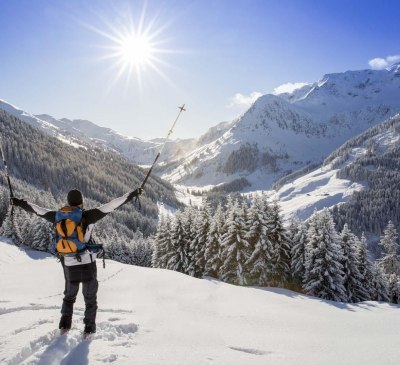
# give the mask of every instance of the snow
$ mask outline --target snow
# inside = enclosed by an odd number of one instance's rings
[[[284,215],[288,218],[296,217],[302,220],[308,219],[312,215],[315,210],[319,211],[326,207],[331,207],[337,204],[346,202],[351,195],[356,191],[360,191],[366,187],[361,184],[353,182],[349,180],[336,178],[337,169],[331,169],[330,166],[324,166],[313,171],[285,185],[274,193],[269,193],[271,200],[277,199]]]
[[[63,287],[62,267],[50,255],[20,249],[0,240],[0,290],[2,294],[0,302],[0,362],[5,365],[18,364],[102,364],[106,363],[127,364],[191,364],[248,365],[257,364],[292,365],[326,364],[335,365],[374,364],[397,365],[400,353],[397,341],[400,323],[399,306],[374,302],[365,302],[358,304],[343,304],[312,298],[284,289],[238,287],[209,279],[195,279],[176,272],[125,265],[107,259],[106,269],[98,268],[100,287],[99,291],[98,330],[92,341],[81,340],[84,304],[80,293],[76,304],[72,330],[68,334],[60,337],[57,330]]]

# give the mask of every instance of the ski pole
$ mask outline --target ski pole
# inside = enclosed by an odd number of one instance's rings
[[[14,198],[13,190],[11,185],[10,176],[9,178],[8,168],[4,152],[3,147],[2,138],[0,135],[0,151],[2,156],[5,174],[7,180],[10,193],[10,198]],[[11,203],[11,217],[13,214],[13,203],[12,199],[10,199]]]
[[[143,189],[154,167],[164,148],[168,140],[168,139],[172,133],[175,126],[182,112],[182,111],[186,111],[185,106],[185,104],[184,104],[180,107],[178,107],[180,110],[172,126],[169,130],[164,142],[160,150],[157,154],[153,163],[150,168],[141,185],[140,188]]]

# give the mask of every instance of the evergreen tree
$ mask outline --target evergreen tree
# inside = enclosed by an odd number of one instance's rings
[[[361,241],[358,242],[358,248],[357,252],[358,260],[358,269],[360,273],[361,277],[361,285],[364,290],[363,291],[365,295],[364,297],[360,296],[359,301],[365,301],[372,300],[375,295],[375,288],[373,284],[374,278],[374,268],[372,263],[368,257],[367,242],[366,238],[364,234],[362,234]]]
[[[49,226],[46,222],[43,222],[40,218],[34,217],[36,218],[32,221],[33,233],[32,243],[31,247],[38,250],[43,251],[47,251],[49,250],[49,246],[52,244],[51,239],[50,227]]]
[[[362,285],[363,279],[359,270],[358,253],[359,241],[355,235],[351,233],[347,224],[345,224],[340,236],[340,242],[343,254],[341,264],[342,262],[344,276],[343,277],[343,285],[346,291],[347,301],[354,303],[362,300],[368,296],[368,292],[365,291]]]
[[[283,221],[280,212],[280,207],[276,201],[271,207],[271,212],[268,218],[268,227],[267,238],[269,242],[271,242],[272,246],[270,262],[271,263],[270,284],[272,286],[284,287],[289,283],[291,275],[290,273],[291,251],[291,246],[287,236],[287,233],[283,225]]]
[[[341,263],[343,254],[340,246],[339,237],[335,229],[331,214],[328,209],[324,209],[321,213],[315,215],[310,219],[309,228],[307,234],[307,241],[305,257],[305,266],[306,270],[303,285],[306,293],[324,299],[338,301],[344,301],[347,299],[345,289],[343,285],[343,267]]]
[[[205,271],[205,252],[209,234],[210,228],[211,215],[210,208],[206,200],[205,202],[204,200],[202,209],[198,213],[196,217],[194,226],[195,228],[196,235],[194,240],[195,244],[195,249],[191,267],[190,268],[190,275],[201,278],[203,276]]]
[[[163,214],[160,218],[157,230],[154,240],[154,246],[152,260],[152,267],[157,268],[166,268],[169,259],[169,255],[171,251],[171,239],[170,235],[171,223],[169,216],[163,216]]]
[[[266,200],[262,200],[260,196],[255,196],[252,204],[248,212],[247,227],[247,233],[246,237],[249,244],[248,253],[249,258],[245,265],[249,270],[249,275],[250,284],[254,284],[262,286],[268,285],[270,277],[271,271],[272,242],[269,241],[268,231],[269,215],[270,211],[269,206]]]
[[[215,213],[211,221],[210,228],[206,244],[205,254],[205,268],[204,275],[213,277],[218,279],[221,265],[222,265],[221,256],[221,244],[225,217],[221,205],[218,205]]]
[[[196,219],[198,211],[195,207],[189,206],[184,209],[183,214],[183,228],[184,232],[183,239],[183,243],[185,247],[184,251],[186,252],[187,261],[184,267],[182,272],[189,275],[193,274],[197,271],[195,267],[195,254],[197,249],[196,230]]]
[[[305,273],[305,249],[307,241],[307,224],[303,223],[296,220],[293,223],[290,230],[291,234],[292,245],[291,260],[291,267],[292,281],[295,289],[299,289],[301,287]]]
[[[400,303],[400,258],[397,253],[399,248],[397,231],[393,223],[390,221],[388,225],[384,231],[384,235],[381,239],[379,243],[384,249],[384,256],[378,260],[378,265],[381,270],[385,276],[389,289],[389,295],[391,302],[396,303]]]
[[[185,235],[186,233],[184,227],[184,218],[182,212],[177,212],[171,228],[171,246],[172,252],[167,264],[167,268],[176,271],[180,272],[185,273],[189,262],[187,248],[187,241]]]
[[[222,255],[224,261],[220,269],[220,274],[221,280],[232,283],[242,285],[247,285],[246,274],[246,268],[248,243],[246,239],[245,224],[245,211],[244,207],[239,205],[238,201],[234,201],[232,207],[228,213],[226,224],[227,226],[227,230],[222,239]]]
[[[372,298],[373,300],[378,301],[390,301],[390,296],[388,283],[385,275],[377,264],[376,263],[373,267],[374,277],[373,275],[373,280],[372,284],[374,289],[374,294]]]
[[[8,190],[7,190],[1,186],[0,187],[0,226],[1,228],[2,224],[6,217],[9,205],[9,194]]]

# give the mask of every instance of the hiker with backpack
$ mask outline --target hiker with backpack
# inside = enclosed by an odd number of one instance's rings
[[[58,255],[62,264],[65,280],[65,288],[59,327],[61,334],[69,331],[72,323],[73,308],[79,289],[79,284],[82,283],[82,291],[85,302],[84,325],[84,338],[96,332],[97,294],[98,288],[96,258],[102,249],[102,245],[96,245],[91,238],[94,224],[116,209],[142,194],[144,188],[139,188],[97,208],[83,210],[83,194],[77,189],[70,190],[67,196],[68,206],[64,207],[57,211],[49,210],[38,206],[25,200],[11,197],[12,204],[47,220],[55,225],[57,238],[52,249],[53,253]]]

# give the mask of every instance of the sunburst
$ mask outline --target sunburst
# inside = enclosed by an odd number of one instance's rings
[[[109,61],[109,69],[114,75],[114,84],[123,78],[129,86],[133,80],[142,88],[142,79],[145,73],[150,70],[154,71],[165,80],[172,84],[172,83],[161,69],[170,65],[162,59],[162,54],[172,53],[176,53],[176,50],[168,49],[164,47],[167,41],[160,39],[167,25],[156,26],[156,19],[152,19],[146,22],[146,10],[144,6],[136,26],[133,20],[132,12],[126,12],[125,12],[122,22],[119,18],[117,26],[109,21],[103,16],[97,15],[103,25],[100,27],[85,23],[84,26],[100,35],[109,43],[100,47],[106,52],[100,59]]]

